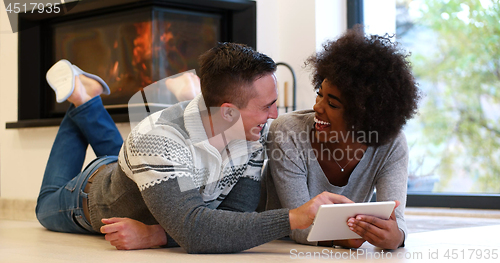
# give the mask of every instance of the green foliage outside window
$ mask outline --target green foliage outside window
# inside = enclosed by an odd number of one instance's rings
[[[434,0],[412,1],[398,0],[398,40],[404,43],[414,42],[409,44],[414,73],[426,95],[420,107],[420,115],[410,126],[418,128],[420,134],[415,141],[408,141],[412,150],[421,149],[417,156],[411,156],[410,175],[419,176],[427,174],[437,175],[440,179],[433,191],[455,191],[460,181],[456,179],[465,178],[459,188],[468,192],[483,193],[500,193],[500,4],[498,0],[470,0],[466,1],[450,0]]]

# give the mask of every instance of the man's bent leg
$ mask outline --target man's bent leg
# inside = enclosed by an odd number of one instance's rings
[[[76,190],[77,176],[81,170],[83,165],[88,144],[87,140],[68,116],[68,113],[75,109],[72,105],[61,123],[49,156],[37,202],[36,213],[38,219],[42,225],[51,230],[69,232],[78,232],[77,226],[71,225],[72,217],[71,209],[74,208],[74,200],[68,197],[66,192],[72,192]],[[67,210],[67,214],[61,215],[59,219],[54,219],[52,214]]]
[[[111,156],[117,156],[123,143],[123,140],[114,122],[105,108],[103,107],[101,98],[97,96],[88,101],[74,110],[67,113],[71,119],[79,128],[81,132],[92,147],[97,157],[110,155]]]
[[[87,197],[83,190],[90,175],[101,165],[116,161],[116,156],[101,158],[96,159],[86,167],[84,171],[80,173],[85,157],[88,141],[83,132],[90,138],[101,152],[118,153],[122,139],[111,118],[107,115],[100,119],[106,111],[99,97],[96,97],[76,108],[71,105],[60,127],[50,155],[44,176],[36,210],[39,222],[48,229],[62,232],[85,233],[94,232],[84,217],[82,205],[82,197]],[[97,133],[92,133],[95,128]],[[104,149],[109,146],[109,151]],[[106,137],[111,135],[111,139]]]

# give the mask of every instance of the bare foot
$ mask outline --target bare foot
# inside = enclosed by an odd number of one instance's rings
[[[75,76],[75,87],[73,92],[71,96],[67,100],[72,103],[77,107],[81,105],[95,97],[103,93],[103,88],[99,82],[93,79],[87,77],[83,75]]]

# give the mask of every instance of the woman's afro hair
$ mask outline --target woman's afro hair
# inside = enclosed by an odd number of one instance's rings
[[[352,130],[354,134],[375,135],[377,137],[367,138],[366,145],[382,145],[394,139],[399,133],[408,120],[416,114],[418,105],[421,95],[411,71],[411,66],[407,59],[409,55],[401,51],[396,43],[391,42],[390,37],[377,35],[365,36],[361,27],[356,27],[346,32],[339,40],[327,42],[324,46],[324,50],[309,58],[306,62],[313,70],[313,84],[316,89],[320,87],[322,82],[326,79],[339,89],[344,103],[344,119],[348,130]]]

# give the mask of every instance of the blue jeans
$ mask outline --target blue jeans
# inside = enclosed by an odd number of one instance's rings
[[[115,124],[103,106],[101,98],[98,96],[76,108],[71,105],[61,123],[49,156],[37,202],[36,213],[38,221],[47,229],[60,232],[81,233],[96,233],[92,228],[90,223],[85,219],[82,206],[82,198],[88,196],[83,191],[90,175],[102,165],[117,162],[117,156],[123,143],[123,140]],[[98,158],[93,161],[82,171],[87,148],[90,144]]]

